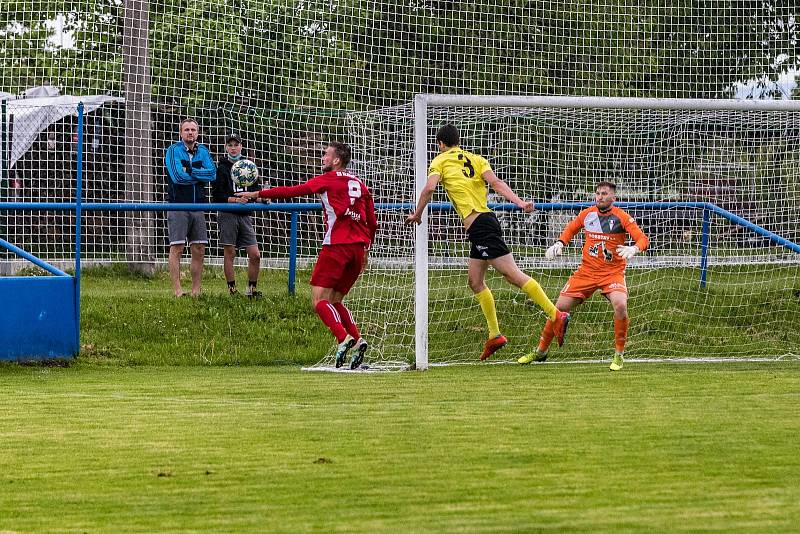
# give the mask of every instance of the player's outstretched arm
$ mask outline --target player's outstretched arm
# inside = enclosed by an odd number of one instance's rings
[[[424,186],[414,212],[408,216],[405,222],[407,224],[420,224],[426,207],[430,202],[436,189],[440,180],[440,175],[436,174],[429,176],[425,186]]]
[[[310,196],[317,192],[312,185],[313,178],[307,182],[294,186],[283,186],[249,192],[240,192],[235,195],[247,198],[266,198],[270,199],[281,198],[289,198],[303,196]]]
[[[500,180],[492,170],[487,170],[482,175],[484,179],[492,188],[495,191],[501,195],[507,200],[515,205],[527,213],[534,211],[534,202],[522,200],[503,180]]]

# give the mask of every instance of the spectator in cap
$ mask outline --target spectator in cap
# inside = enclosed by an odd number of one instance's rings
[[[251,211],[218,211],[219,242],[223,249],[223,269],[230,295],[237,295],[234,263],[238,250],[245,250],[248,260],[248,286],[245,294],[249,299],[262,295],[257,289],[260,267],[260,254],[255,234]],[[225,153],[218,161],[216,179],[212,185],[213,203],[223,203],[246,204],[250,199],[235,196],[236,192],[251,191],[259,191],[261,187],[258,180],[250,186],[241,187],[233,181],[231,173],[234,164],[244,158],[242,153],[243,147],[242,139],[238,134],[232,133],[226,136]]]

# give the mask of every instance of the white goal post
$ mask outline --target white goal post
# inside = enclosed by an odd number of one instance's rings
[[[794,112],[800,115],[800,101],[780,100],[710,100],[594,97],[522,96],[470,96],[421,94],[416,96],[413,106],[414,142],[414,169],[417,199],[426,182],[431,143],[430,130],[441,124],[432,125],[430,111],[434,110],[466,108],[471,111],[489,108],[496,109],[508,108],[574,110],[643,110],[675,112],[770,112]],[[427,369],[429,365],[429,287],[429,254],[428,249],[429,219],[427,213],[416,230],[415,255],[415,368],[419,370]],[[797,274],[795,262],[795,271],[788,273],[790,286],[797,287]],[[590,199],[566,195],[565,201],[584,202]],[[448,122],[448,118],[440,114],[437,118],[440,123]],[[796,116],[792,128],[800,126],[800,116]],[[787,353],[798,351],[787,346]],[[799,261],[795,253],[794,262]],[[764,127],[769,128],[768,122]]]

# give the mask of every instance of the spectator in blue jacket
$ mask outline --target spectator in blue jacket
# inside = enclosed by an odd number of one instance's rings
[[[169,147],[166,153],[165,164],[169,178],[168,185],[168,202],[173,203],[206,203],[206,183],[216,180],[216,168],[206,146],[197,142],[199,134],[199,124],[193,119],[184,119],[180,125],[180,140]],[[167,216],[170,249],[169,256],[169,270],[175,296],[184,296],[180,279],[180,261],[187,241],[192,255],[190,268],[192,283],[191,296],[198,296],[201,292],[201,281],[205,249],[208,238],[204,211],[168,211]]]

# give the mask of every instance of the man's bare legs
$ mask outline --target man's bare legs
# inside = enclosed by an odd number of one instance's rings
[[[183,294],[180,277],[180,263],[184,248],[184,244],[171,244],[170,248],[168,264],[170,276],[173,288],[174,295],[180,298]]]

